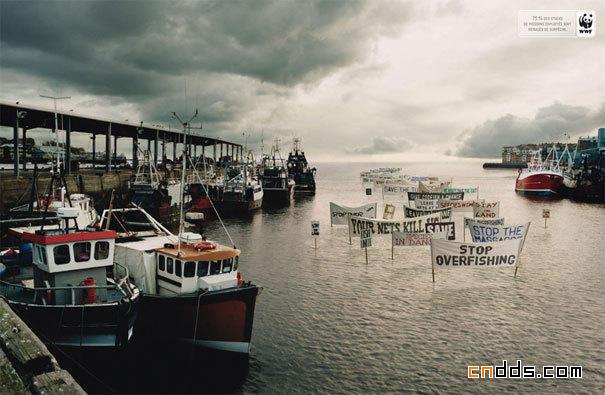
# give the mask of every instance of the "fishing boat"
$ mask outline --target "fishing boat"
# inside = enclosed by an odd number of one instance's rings
[[[143,153],[143,160],[137,168],[137,172],[133,180],[128,184],[132,202],[142,207],[149,213],[163,223],[171,223],[177,220],[182,201],[187,207],[190,203],[190,195],[181,196],[181,181],[175,178],[161,177],[153,162],[149,151]]]
[[[258,176],[262,184],[264,195],[263,202],[269,204],[285,204],[289,203],[293,194],[295,183],[288,175],[288,172],[283,159],[279,150],[279,140],[275,139],[275,144],[271,149],[270,155],[264,155],[261,164],[257,170]]]
[[[172,233],[140,207],[107,210],[103,212],[99,227],[104,228],[111,224],[111,228],[118,232],[115,251],[115,261],[128,268],[131,277],[142,293],[142,302],[140,314],[135,330],[139,337],[154,344],[158,342],[181,344],[191,344],[197,347],[247,354],[250,349],[256,299],[262,289],[256,285],[243,281],[239,268],[241,251],[234,247],[229,247],[207,240],[198,234],[181,232],[180,238]],[[138,222],[147,221],[147,227],[130,228],[121,218],[135,215],[139,217]]]
[[[60,175],[52,175],[49,187],[49,192],[38,195],[35,184],[36,176],[34,175],[32,186],[32,192],[29,203],[23,204],[12,208],[8,213],[8,218],[3,219],[2,222],[11,223],[11,227],[16,228],[20,218],[29,223],[45,219],[56,219],[58,211],[63,208],[68,207],[76,209],[77,215],[75,219],[78,228],[83,229],[96,223],[99,218],[94,206],[93,198],[88,195],[79,193],[69,194],[67,188],[64,178]]]
[[[181,208],[179,236],[174,235],[140,207],[103,211],[100,228],[108,228],[112,225],[118,229],[122,226],[116,246],[114,259],[129,269],[131,276],[142,292],[142,303],[140,316],[136,328],[137,336],[155,345],[159,342],[171,344],[188,344],[199,347],[246,354],[250,353],[250,348],[256,299],[261,290],[257,285],[243,281],[239,268],[239,259],[241,251],[236,248],[227,230],[222,226],[231,242],[231,247],[207,240],[201,235],[184,231],[184,216]],[[119,218],[122,213],[134,212],[148,220],[148,229],[130,230]],[[204,183],[194,167],[192,171],[197,178],[197,182],[205,188]],[[182,122],[185,135],[187,134],[189,122]],[[188,153],[182,152],[185,159]],[[210,200],[214,210],[214,202]]]
[[[264,194],[263,188],[258,178],[254,172],[248,161],[244,163],[230,163],[224,170],[222,190],[218,189],[219,196],[213,199],[219,208],[223,213],[248,211],[259,209],[262,205]]]
[[[316,190],[315,176],[316,172],[316,168],[309,168],[305,153],[300,148],[300,141],[298,138],[294,138],[293,143],[293,149],[289,154],[287,162],[288,174],[295,182],[294,191],[295,194],[301,194],[314,195]]]
[[[543,161],[540,150],[535,151],[526,169],[520,169],[516,180],[515,191],[522,194],[548,196],[555,196],[559,194],[564,179],[557,152],[556,147],[554,144]]]
[[[106,349],[123,349],[132,337],[139,306],[139,289],[130,283],[128,270],[113,261],[116,232],[91,228],[84,230],[66,227],[58,229],[42,229],[21,234],[23,241],[32,244],[33,264],[20,266],[13,270],[6,270],[0,279],[0,293],[12,308],[44,342],[63,347]],[[65,207],[57,210],[57,216],[67,221],[77,219],[77,208]]]

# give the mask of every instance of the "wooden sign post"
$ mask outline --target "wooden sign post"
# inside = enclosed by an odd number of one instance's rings
[[[366,264],[368,264],[368,255],[367,248],[371,246],[371,230],[369,229],[363,229],[362,231],[361,229],[360,240],[361,248],[365,248],[365,252]]]
[[[542,212],[542,216],[544,219],[544,227],[546,230],[547,224],[547,219],[550,218],[550,209],[543,209]]]
[[[317,249],[317,244],[316,242],[317,238],[320,234],[320,225],[319,221],[311,221],[311,234],[314,238],[314,248]]]

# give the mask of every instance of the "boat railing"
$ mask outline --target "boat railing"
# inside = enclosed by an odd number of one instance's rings
[[[92,285],[56,286],[32,287],[21,284],[13,283],[2,280],[0,280],[0,295],[10,299],[10,295],[18,292],[21,295],[31,294],[31,302],[27,302],[27,299],[18,299],[26,303],[47,305],[48,301],[56,297],[57,293],[61,292],[70,297],[71,303],[64,303],[67,305],[83,305],[88,304],[83,302],[83,298],[76,298],[76,291],[97,290],[101,289],[110,290],[118,290],[127,297],[132,297],[133,294],[128,274],[128,270],[122,266],[127,275],[123,278],[113,284],[103,285]]]

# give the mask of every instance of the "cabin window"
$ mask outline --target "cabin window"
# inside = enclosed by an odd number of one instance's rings
[[[107,259],[109,255],[109,251],[110,247],[109,242],[105,241],[98,241],[100,242],[96,242],[95,246],[94,259],[97,260],[102,260]]]
[[[73,244],[73,248],[74,254],[74,258],[76,262],[86,262],[90,260],[91,252],[91,243],[89,242],[81,242]]]
[[[182,263],[180,260],[176,260],[175,263],[175,274],[177,277],[181,277],[182,275]]]
[[[210,275],[220,274],[221,265],[221,261],[219,260],[217,261],[212,261],[210,267]]]
[[[198,262],[197,272],[197,276],[199,277],[203,277],[208,275],[208,271],[209,263],[208,261],[202,261]]]
[[[189,278],[194,277],[196,269],[195,262],[190,261],[186,261],[184,265],[184,277]]]
[[[222,273],[229,273],[231,272],[233,263],[232,258],[228,259],[223,260]]]
[[[59,245],[54,247],[53,251],[55,264],[60,265],[69,263],[71,259],[70,256],[70,250],[68,244],[63,244],[65,245]]]
[[[236,271],[238,269],[239,257],[240,256],[235,256],[234,258],[233,271]]]
[[[46,266],[47,264],[46,250],[44,247],[37,245],[36,244],[36,249],[38,257],[38,261]]]
[[[168,259],[167,257],[167,272],[170,274],[174,273],[173,272],[173,259],[169,257]]]
[[[161,255],[159,255],[158,260],[158,267],[160,271],[165,271],[165,256]]]

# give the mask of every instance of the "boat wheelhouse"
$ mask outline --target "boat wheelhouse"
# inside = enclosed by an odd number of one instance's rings
[[[43,341],[59,346],[71,347],[124,348],[131,338],[138,311],[139,291],[129,280],[128,270],[113,262],[116,232],[91,228],[83,230],[65,228],[22,233],[23,241],[32,243],[33,265],[20,267],[9,275],[5,273],[0,282],[0,293],[7,301],[11,307],[34,331]]]

